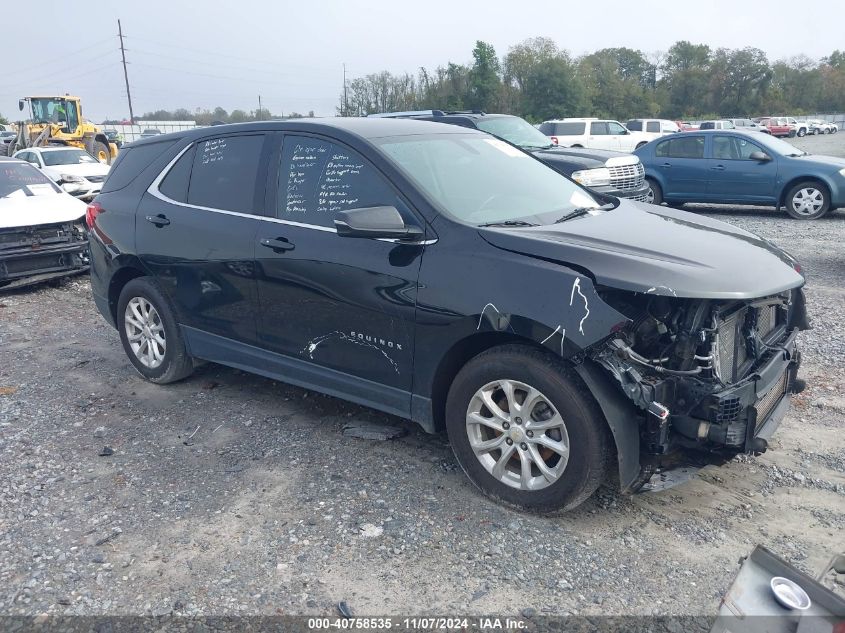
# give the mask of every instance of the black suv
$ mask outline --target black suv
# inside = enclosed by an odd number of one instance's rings
[[[575,507],[599,486],[616,458],[623,490],[640,489],[657,472],[689,461],[718,462],[741,452],[761,452],[786,412],[800,360],[795,337],[806,324],[802,276],[793,258],[765,241],[733,226],[680,211],[614,198],[610,205],[517,147],[474,129],[409,120],[339,118],[230,125],[180,132],[133,143],[119,154],[101,193],[88,208],[93,296],[100,313],[116,327],[131,364],[148,380],[166,384],[189,376],[195,359],[213,361],[337,396],[416,421],[430,433],[445,429],[462,468],[485,493],[511,504],[540,511]]]
[[[376,114],[368,116],[383,118],[409,118],[458,125],[483,131],[503,139],[529,152],[559,172],[600,194],[646,201],[650,189],[645,181],[645,170],[638,157],[629,153],[595,149],[559,147],[540,131],[521,118],[511,115],[486,113],[482,111],[457,111],[427,110]]]

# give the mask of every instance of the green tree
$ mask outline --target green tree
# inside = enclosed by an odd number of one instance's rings
[[[663,82],[667,85],[669,100],[667,116],[694,116],[703,112],[707,107],[705,101],[708,94],[708,87],[711,51],[709,46],[702,44],[693,44],[687,41],[678,41],[668,50],[663,69]]]
[[[468,84],[469,89],[466,99],[467,104],[470,108],[484,110],[495,109],[500,91],[501,82],[500,77],[500,64],[494,48],[491,44],[478,40],[472,53],[473,57],[473,64],[469,71]]]
[[[543,63],[535,65],[526,77],[523,98],[524,115],[533,121],[537,121],[568,116],[579,116],[589,112],[589,101],[583,85],[577,76],[573,65],[565,55],[559,55]]]

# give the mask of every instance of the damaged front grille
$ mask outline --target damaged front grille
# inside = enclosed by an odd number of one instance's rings
[[[757,412],[756,425],[756,430],[759,430],[767,420],[770,414],[787,391],[789,377],[786,371],[771,390],[759,400],[755,408]]]
[[[715,347],[717,355],[716,367],[720,379],[728,385],[744,378],[755,362],[762,357],[767,347],[779,330],[781,325],[782,303],[760,304],[740,308],[716,320],[716,342]]]
[[[641,162],[629,165],[613,166],[608,168],[610,173],[611,185],[618,190],[638,190],[643,186],[644,180],[644,168]]]

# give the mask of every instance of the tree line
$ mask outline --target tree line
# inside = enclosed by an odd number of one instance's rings
[[[237,123],[264,120],[277,120],[308,117],[314,117],[314,111],[309,111],[306,115],[295,112],[285,115],[272,114],[269,109],[265,108],[248,111],[240,109],[235,109],[230,112],[219,106],[212,109],[197,108],[193,112],[183,107],[172,110],[160,109],[144,113],[141,117],[136,117],[136,121],[194,121],[199,125],[210,125],[214,123]],[[103,124],[121,124],[120,120],[106,120]]]
[[[779,114],[802,114],[845,111],[845,51],[836,50],[819,61],[802,55],[770,63],[764,51],[751,47],[731,49],[679,41],[664,52],[647,53],[626,47],[607,48],[576,58],[547,37],[530,38],[514,46],[500,60],[491,44],[477,40],[470,64],[447,63],[432,70],[421,67],[416,74],[382,71],[351,80],[341,94],[337,113],[342,116],[359,116],[377,112],[437,109],[451,110],[470,109],[522,115],[533,123],[551,118],[592,116],[624,120],[636,117],[692,119]]]

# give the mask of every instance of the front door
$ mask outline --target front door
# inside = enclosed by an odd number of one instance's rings
[[[224,136],[202,140],[188,147],[163,177],[156,181],[142,200],[136,214],[136,245],[139,256],[150,273],[154,275],[175,305],[181,324],[205,332],[247,343],[255,343],[255,308],[257,301],[254,264],[256,235],[264,201],[268,137],[262,134]]]
[[[714,135],[712,139],[710,156],[706,161],[708,165],[708,195],[713,199],[733,200],[747,202],[774,203],[776,196],[775,189],[778,168],[776,160],[763,161],[750,159],[750,155],[755,152],[767,153],[764,148],[749,139],[724,135]]]
[[[363,398],[378,398],[402,414],[409,410],[413,357],[415,311],[418,273],[424,245],[400,244],[385,240],[339,237],[333,225],[338,211],[364,207],[394,205],[408,221],[423,226],[382,174],[355,150],[323,137],[288,134],[283,139],[274,186],[275,219],[262,221],[256,240],[256,259],[260,311],[258,331],[260,346],[306,363],[308,373],[315,372],[330,391],[346,391],[352,383]]]

